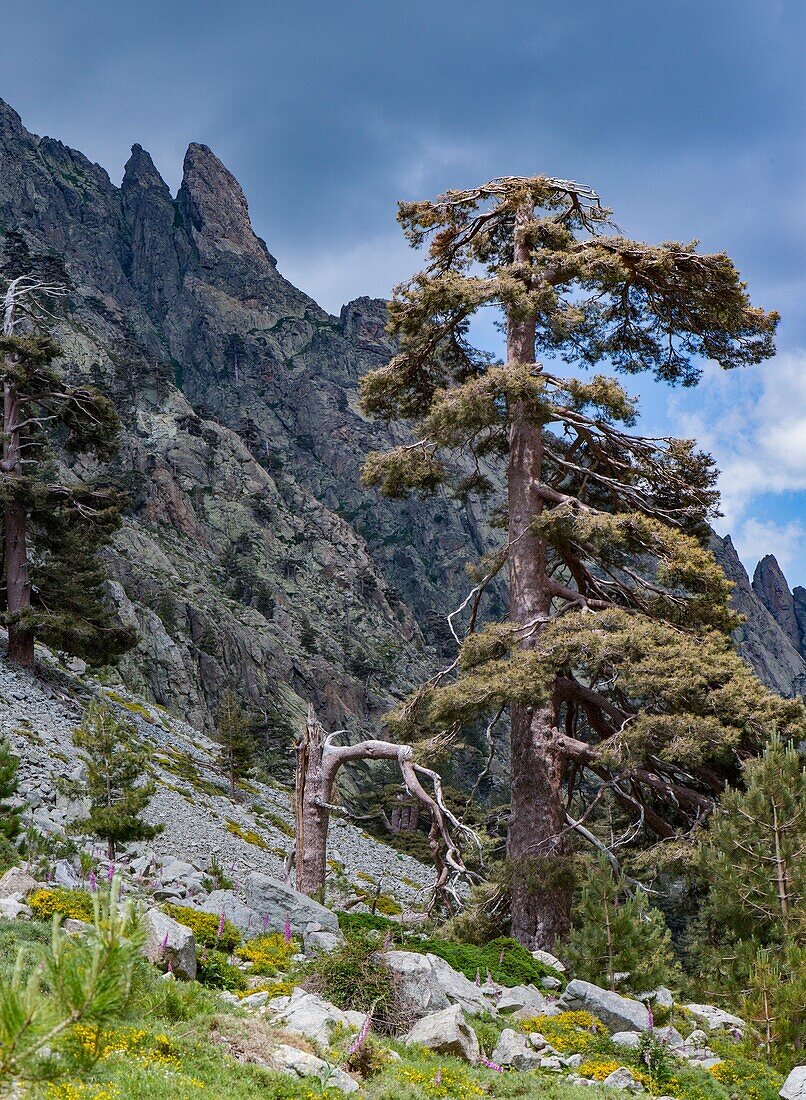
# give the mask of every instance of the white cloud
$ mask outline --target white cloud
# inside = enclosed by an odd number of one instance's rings
[[[740,558],[745,564],[751,576],[754,565],[767,554],[773,554],[785,575],[800,562],[805,532],[802,522],[795,520],[782,524],[749,517],[736,528],[731,536]]]

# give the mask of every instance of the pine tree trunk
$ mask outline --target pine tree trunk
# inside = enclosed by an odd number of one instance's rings
[[[550,699],[535,709],[513,704],[511,708],[511,816],[506,850],[513,874],[512,899],[512,935],[526,946],[551,948],[556,938],[568,930],[571,893],[558,879],[554,858],[564,852],[565,811],[562,799],[563,758],[557,747],[553,703]],[[525,532],[542,511],[543,503],[536,490],[542,476],[543,448],[541,427],[530,422],[522,405],[510,410],[508,478],[510,620],[527,625],[547,615],[551,604],[546,569],[546,547],[543,539]],[[535,363],[536,328],[534,318],[509,317],[507,353],[508,363]],[[528,249],[521,238],[521,226],[516,226],[515,263],[529,263]],[[522,645],[533,648],[539,642],[539,627]],[[532,212],[526,211],[520,221],[528,220]]]
[[[6,551],[7,610],[10,614],[23,613],[31,607],[31,588],[27,552],[27,511],[23,504],[11,500],[4,508]],[[19,397],[16,386],[7,380],[4,385],[4,410],[3,473],[7,479],[20,478],[22,471],[19,425],[20,421]],[[34,633],[22,624],[11,622],[8,629],[8,660],[27,668],[34,668]]]
[[[297,762],[295,783],[296,833],[296,889],[324,904],[329,811],[325,808],[331,797],[331,783],[325,772],[324,766],[325,730],[312,715],[306,724],[304,735],[297,747]]]

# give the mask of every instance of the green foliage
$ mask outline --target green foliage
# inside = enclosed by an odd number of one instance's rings
[[[556,1049],[565,1054],[608,1054],[612,1052],[606,1028],[592,1015],[583,1011],[560,1012],[557,1016],[538,1016],[523,1021],[523,1032],[541,1034]]]
[[[113,404],[92,385],[73,386],[54,362],[63,352],[48,335],[36,333],[0,337],[0,359],[7,423],[19,422],[19,428],[8,433],[5,470],[0,481],[0,497],[6,506],[17,510],[13,522],[16,537],[27,548],[28,578],[24,577],[8,554],[4,554],[7,583],[0,588],[0,618],[27,650],[36,636],[54,649],[71,652],[101,664],[111,663],[134,643],[134,633],[113,619],[104,591],[105,575],[100,554],[109,545],[127,500],[107,478],[81,478],[74,466],[68,478],[61,473],[56,459],[57,447],[71,455],[92,455],[100,461],[111,459],[117,451],[119,424]],[[59,265],[55,257],[34,256],[21,238],[9,248],[7,237],[3,275],[10,281],[10,271],[47,269],[53,272]],[[15,302],[14,309],[26,306],[42,317],[43,313],[23,282],[16,285],[25,300]],[[25,659],[13,639],[10,645],[16,659]],[[62,275],[50,275],[61,283],[68,281],[62,264]]]
[[[133,916],[130,906],[118,913],[119,882],[116,877],[109,891],[94,895],[93,921],[84,936],[68,937],[61,931],[58,918],[54,918],[50,948],[42,959],[42,965],[31,968],[22,949],[19,954],[11,980],[0,985],[0,1091],[5,1091],[14,1082],[47,1079],[70,1069],[70,1030],[81,1024],[100,1024],[125,1009],[131,995],[133,973],[139,961],[140,940],[133,930]]]
[[[247,989],[247,980],[244,972],[230,961],[224,952],[204,947],[198,954],[197,963],[197,981],[206,986],[235,992]]]
[[[243,706],[231,690],[227,689],[222,695],[217,711],[214,738],[218,744],[218,762],[228,781],[231,794],[234,798],[238,781],[248,778],[254,769],[255,745],[251,721]]]
[[[477,974],[484,980],[488,972],[496,983],[509,987],[540,982],[541,977],[550,976],[563,980],[560,973],[534,959],[529,951],[515,940],[508,937],[499,937],[479,946],[434,939],[414,940],[406,947],[429,953],[436,954],[469,978],[475,979]]]
[[[670,935],[662,914],[650,906],[642,890],[630,891],[623,876],[616,877],[610,863],[602,857],[591,865],[581,888],[581,895],[574,909],[570,936],[563,948],[564,959],[574,976],[610,988],[642,993],[672,982],[675,971]],[[629,975],[621,981],[616,978],[619,974]]]
[[[7,804],[7,800],[14,798],[18,789],[18,774],[19,758],[12,752],[10,740],[3,736],[0,740],[0,839],[10,843],[20,833],[20,810],[13,808]],[[4,856],[0,851],[0,861]]]
[[[390,942],[403,943],[404,933],[399,922],[378,914],[366,913],[356,913],[341,911],[337,913],[340,930],[348,935],[352,933],[361,934],[371,931],[379,932],[389,937]]]
[[[198,945],[214,948],[226,953],[231,953],[241,943],[242,937],[238,928],[230,920],[225,920],[222,928],[219,914],[209,913],[190,907],[167,902],[164,908],[166,913],[181,924],[191,929]],[[219,928],[222,929],[219,937]]]
[[[697,862],[708,889],[691,945],[691,966],[705,995],[739,1002],[742,1013],[757,1026],[770,1057],[780,1059],[797,1048],[806,1026],[806,773],[797,750],[774,733],[760,758],[747,761],[744,768],[744,786],[727,789],[700,845]]]
[[[401,1006],[394,978],[380,956],[381,938],[377,933],[362,933],[352,932],[345,937],[345,941],[333,951],[320,955],[305,966],[305,985],[342,1009],[372,1013],[373,1025],[376,1031],[395,1033],[401,1021]]]
[[[153,838],[161,831],[161,827],[149,825],[141,817],[156,790],[153,780],[144,777],[149,775],[148,753],[136,743],[136,728],[118,716],[108,701],[96,700],[88,705],[82,724],[73,733],[73,743],[80,751],[86,771],[86,780],[64,785],[75,798],[89,797],[91,807],[87,817],[70,826],[72,832],[97,836],[107,842],[109,858],[114,859],[117,846],[128,842]]]

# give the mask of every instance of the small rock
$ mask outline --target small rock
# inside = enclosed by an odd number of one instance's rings
[[[643,1091],[643,1087],[640,1082],[636,1081],[629,1069],[625,1067],[620,1067],[607,1076],[602,1082],[605,1087],[609,1087],[617,1090],[638,1092]]]
[[[531,953],[533,958],[537,961],[554,969],[561,973],[566,973],[566,966],[556,957],[548,952],[538,949],[534,949]]]
[[[623,1031],[614,1033],[611,1037],[611,1041],[615,1044],[626,1048],[633,1049],[638,1047],[641,1041],[641,1037],[639,1033],[634,1031]]]
[[[562,982],[558,979],[550,976],[546,976],[540,979],[540,983],[543,988],[552,990],[562,989]]]
[[[701,1004],[687,1004],[683,1007],[711,1031],[723,1031],[730,1032],[735,1030],[741,1033],[745,1031],[747,1025],[743,1019],[713,1006]]]
[[[284,1006],[277,1013],[274,1007],[274,999],[267,1007],[267,1011],[274,1017],[274,1021],[285,1030],[299,1034],[315,1042],[325,1045],[329,1043],[332,1032],[338,1025],[345,1029],[359,1028],[364,1024],[366,1017],[360,1013],[346,1012],[315,994],[296,987]]]
[[[5,920],[26,919],[30,919],[32,915],[31,909],[23,902],[13,897],[8,897],[4,898],[0,898],[0,919]]]
[[[519,1016],[527,1016],[556,1015],[558,1011],[552,1002],[548,1001],[534,986],[522,985],[504,989],[497,1001],[497,1010],[504,1014],[514,1013]]]
[[[563,1067],[563,1062],[559,1056],[548,1056],[546,1057],[541,1057],[539,1064],[541,1069],[557,1071],[561,1070]]]
[[[344,941],[342,935],[326,931],[314,930],[308,932],[304,938],[304,947],[305,957],[310,958],[325,954],[329,954],[338,948]]]
[[[539,1066],[541,1059],[540,1055],[529,1042],[526,1036],[507,1027],[501,1032],[498,1042],[491,1055],[492,1061],[503,1066],[508,1066],[518,1070],[527,1070]]]
[[[479,1045],[475,1033],[468,1023],[459,1005],[452,1005],[447,1008],[418,1020],[405,1039],[406,1046],[421,1045],[437,1053],[459,1057],[471,1063],[477,1063],[480,1053]]]
[[[359,1088],[358,1083],[341,1069],[331,1067],[321,1058],[288,1045],[279,1045],[272,1053],[272,1059],[277,1068],[286,1073],[300,1078],[315,1077],[322,1081],[327,1080],[328,1087],[335,1087],[346,1093],[356,1092]]]

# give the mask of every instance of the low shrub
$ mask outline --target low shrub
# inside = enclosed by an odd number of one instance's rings
[[[168,903],[163,907],[166,913],[181,924],[189,928],[194,934],[197,944],[215,949],[227,953],[232,953],[242,940],[240,931],[232,922],[225,920],[222,928],[220,915],[201,911],[191,907]]]
[[[64,917],[88,922],[93,920],[93,904],[91,895],[87,891],[60,887],[37,889],[27,896],[26,901],[35,916],[40,919],[46,920],[58,914]]]
[[[537,1016],[524,1021],[522,1027],[524,1032],[541,1034],[552,1047],[564,1054],[576,1054],[609,1056],[613,1050],[607,1031],[603,1024],[589,1013],[582,1011],[563,1012],[556,1016]]]
[[[337,914],[340,930],[347,935],[351,933],[364,933],[370,931],[380,932],[389,938],[390,942],[397,944],[402,944],[406,938],[406,934],[400,923],[382,915],[370,913],[354,913],[341,911]]]
[[[212,988],[222,989],[232,992],[238,992],[247,988],[247,979],[243,972],[235,965],[231,963],[226,955],[222,952],[205,948],[200,952],[197,963],[197,980],[202,984]]]
[[[480,946],[435,939],[421,940],[413,939],[406,942],[406,949],[436,954],[472,980],[478,975],[484,980],[488,972],[496,983],[509,987],[539,982],[542,977],[550,975],[563,982],[563,976],[557,971],[534,959],[528,949],[513,939],[506,937],[499,937]]]
[[[745,1100],[777,1100],[784,1078],[765,1063],[747,1056],[738,1051],[722,1053],[724,1060],[711,1069],[712,1076],[727,1088],[731,1094],[738,1094]]]
[[[266,933],[257,936],[243,943],[236,951],[238,958],[253,962],[253,971],[261,975],[274,976],[278,971],[288,969],[292,956],[298,952],[299,946],[292,939],[291,943],[286,943],[285,936],[279,933]]]
[[[405,1024],[396,982],[392,974],[383,961],[379,949],[382,940],[377,933],[361,934],[352,932],[336,950],[318,957],[306,965],[304,986],[345,1010],[354,1010],[372,1014],[373,1027],[376,1031],[394,1033],[402,1029]]]

